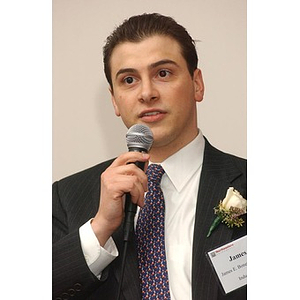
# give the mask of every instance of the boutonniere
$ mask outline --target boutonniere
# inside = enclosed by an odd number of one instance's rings
[[[222,200],[220,202],[217,207],[214,208],[214,212],[217,216],[211,226],[207,235],[208,238],[214,229],[218,226],[220,222],[225,223],[229,228],[233,228],[233,226],[241,227],[245,221],[239,217],[247,212],[247,201],[242,196],[239,192],[232,187],[230,187],[227,191],[226,197]]]

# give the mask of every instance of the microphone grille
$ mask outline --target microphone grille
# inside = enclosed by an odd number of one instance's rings
[[[141,124],[136,124],[132,126],[131,126],[128,131],[126,135],[126,140],[128,149],[133,148],[139,148],[145,150],[147,153],[151,147],[153,143],[153,136],[152,132],[148,126]]]

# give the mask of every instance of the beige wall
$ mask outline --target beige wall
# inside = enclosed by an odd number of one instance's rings
[[[104,77],[102,59],[102,48],[106,38],[116,26],[131,15],[147,12],[157,12],[171,16],[188,30],[194,39],[202,41],[197,43],[199,58],[199,66],[202,70],[206,89],[204,101],[198,104],[198,117],[199,127],[212,144],[222,150],[239,156],[246,157],[246,26],[246,0],[144,0],[117,1],[85,0],[53,0],[53,181],[91,166],[126,151],[125,134],[127,130],[120,119],[114,116],[106,81]]]

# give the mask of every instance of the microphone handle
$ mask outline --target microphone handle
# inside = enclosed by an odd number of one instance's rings
[[[124,233],[123,240],[126,241],[131,241],[132,239],[133,234],[134,230],[134,219],[137,209],[137,205],[131,202],[131,195],[130,193],[126,193],[125,198],[125,210],[124,229]],[[134,164],[138,166],[140,169],[144,170],[145,163],[143,162],[135,162]]]

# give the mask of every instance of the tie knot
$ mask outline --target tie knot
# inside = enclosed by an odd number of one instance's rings
[[[165,172],[162,166],[157,164],[152,164],[147,167],[146,175],[148,176],[148,180],[151,182],[158,184],[160,184],[161,180],[162,177]]]

